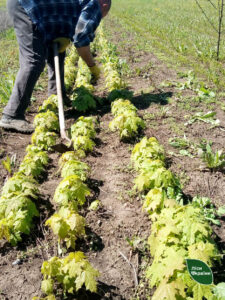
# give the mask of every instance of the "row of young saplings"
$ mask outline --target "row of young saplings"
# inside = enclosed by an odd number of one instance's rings
[[[166,168],[165,157],[165,153],[163,148],[154,137],[148,139],[145,136],[140,142],[136,144],[132,151],[131,160],[138,175],[135,180],[135,188],[140,192],[144,193],[144,199],[143,208],[149,215],[150,220],[152,221],[151,232],[148,242],[150,250],[150,254],[153,259],[151,266],[147,268],[146,275],[151,288],[156,288],[151,300],[166,299],[199,299],[222,300],[224,296],[221,288],[225,283],[206,285],[200,284],[193,280],[189,274],[185,261],[187,259],[197,259],[203,261],[211,267],[216,264],[220,263],[221,259],[217,246],[212,237],[212,229],[201,208],[196,208],[191,202],[185,205],[183,204],[181,187],[179,181],[171,171]]]
[[[48,99],[44,101],[42,105],[39,109],[39,114],[36,115],[34,122],[35,130],[31,139],[33,143],[26,148],[26,154],[17,172],[4,184],[1,195],[0,202],[0,239],[5,239],[15,246],[21,239],[21,234],[29,234],[32,226],[32,219],[39,216],[39,213],[34,202],[39,197],[38,180],[42,175],[48,163],[48,155],[47,150],[51,149],[51,147],[55,145],[58,135],[56,132],[59,130],[58,115],[58,105],[56,96],[52,95]],[[75,61],[76,57],[75,52],[70,53],[71,60]],[[64,72],[68,73],[68,67],[67,65]],[[68,81],[68,74],[65,75],[65,80]]]
[[[63,154],[59,161],[59,166],[61,170],[61,176],[64,178],[57,188],[53,199],[60,208],[51,218],[46,221],[46,225],[50,226],[54,234],[58,235],[59,251],[63,242],[66,246],[68,250],[70,248],[75,249],[75,241],[85,235],[85,219],[78,214],[78,209],[85,204],[86,196],[90,195],[90,191],[84,182],[87,178],[90,169],[87,164],[78,159],[85,157],[85,153],[92,151],[95,144],[93,140],[96,134],[95,128],[97,125],[96,119],[89,117],[80,117],[77,121],[71,128],[71,138],[73,142],[74,151],[67,152]],[[81,251],[77,252],[71,252],[66,258],[60,258],[52,257],[49,261],[44,262],[41,270],[44,277],[42,284],[42,291],[49,296],[44,299],[54,299],[53,292],[57,285],[61,285],[64,293],[74,293],[84,286],[88,290],[95,293],[97,289],[96,277],[99,276],[99,272],[93,268]],[[94,88],[91,82],[91,75],[89,69],[81,59],[78,60],[78,71],[74,72],[76,55],[73,49],[66,60],[65,74],[66,90],[72,90],[71,97],[72,105],[76,110],[81,112],[91,108],[95,108],[96,106],[92,93]],[[71,80],[68,68],[71,64],[73,75]],[[75,77],[76,79],[75,89],[73,89]],[[67,83],[69,78],[70,84]]]
[[[152,265],[148,267],[146,274],[148,280],[151,288],[156,287],[152,300],[175,299],[200,299],[220,300],[224,299],[223,289],[224,283],[206,285],[202,285],[196,282],[190,277],[184,260],[188,258],[201,260],[211,267],[216,263],[221,263],[221,256],[215,243],[212,238],[212,229],[205,217],[203,209],[195,207],[192,203],[184,204],[179,180],[174,175],[171,171],[166,169],[165,157],[165,153],[163,148],[154,137],[149,139],[145,137],[133,148],[131,159],[135,169],[139,174],[135,180],[135,188],[140,192],[144,193],[145,200],[142,208],[148,213],[152,223],[151,234],[148,241],[150,249],[150,253],[153,258]],[[115,118],[110,122],[109,127],[112,131],[118,130],[121,139],[129,139],[134,137],[138,134],[139,130],[145,128],[145,123],[136,115],[137,109],[129,100],[121,99],[121,89],[127,85],[122,81],[119,71],[119,61],[114,46],[105,39],[102,29],[98,33],[98,46],[101,51],[100,57],[103,67],[105,77],[107,82],[106,86],[111,93],[111,111]]]
[[[123,90],[127,85],[121,77],[120,70],[120,62],[114,45],[107,41],[104,35],[103,27],[100,27],[98,31],[96,46],[100,51],[100,55],[99,58],[102,64],[106,85],[107,90],[111,93],[108,98],[111,103],[111,112],[115,118],[109,123],[109,129],[112,131],[119,131],[120,138],[123,140],[128,140],[134,138],[139,132],[141,130],[145,128],[145,122],[137,114],[137,108],[133,105],[129,99],[126,99],[127,95],[132,96],[128,92]]]
[[[86,153],[92,151],[95,145],[94,139],[96,135],[97,120],[92,117],[80,117],[71,128],[71,137],[73,144],[74,151],[69,151],[63,154],[59,161],[59,166],[61,173],[62,180],[56,189],[53,200],[59,208],[53,216],[48,219],[45,224],[51,228],[53,232],[58,238],[58,252],[62,253],[61,247],[65,246],[67,250],[71,249],[75,249],[77,239],[82,238],[85,234],[85,219],[79,215],[79,208],[85,204],[87,196],[91,194],[88,187],[85,183],[90,169],[88,165],[79,159],[86,157]],[[86,258],[83,252],[78,251],[76,252],[71,252],[65,258],[54,257],[49,260],[44,262],[41,269],[44,279],[41,286],[42,290],[48,296],[40,299],[52,300],[55,299],[54,293],[60,285],[63,290],[63,294],[76,292],[84,286],[88,291],[97,292],[97,284],[96,279],[99,275],[99,272],[93,268]],[[72,90],[71,96],[73,105],[79,111],[83,111],[80,109],[80,102],[85,95],[77,96],[77,90],[84,87],[85,93],[93,99],[91,92],[93,91],[89,70],[81,60],[78,61],[78,71],[71,81],[69,73],[70,71],[69,67],[72,63],[71,73],[75,71],[74,66],[76,55],[72,49],[66,61],[65,76],[66,86],[67,90]],[[76,89],[72,91],[74,85],[73,80],[76,78]],[[32,300],[39,299],[38,297],[34,297]]]
[[[39,110],[41,112],[34,118],[35,131],[32,137],[32,144],[27,147],[27,154],[21,164],[18,171],[7,182],[3,188],[0,201],[1,205],[0,235],[1,239],[6,238],[12,245],[16,245],[22,239],[21,234],[29,234],[33,224],[33,217],[37,217],[39,213],[33,200],[38,199],[39,195],[37,180],[42,174],[46,165],[48,164],[48,156],[47,151],[56,144],[57,134],[59,127],[57,114],[58,110],[56,96],[52,96],[45,100]],[[76,159],[79,157],[85,157],[85,151],[91,151],[94,146],[95,128],[96,122],[94,119],[81,117],[71,129],[71,134],[75,152],[68,152],[63,155],[60,160],[61,175],[66,178],[61,183],[56,191],[54,198],[56,203],[60,202],[61,209],[48,220],[47,219],[46,225],[50,226],[55,234],[58,234],[59,243],[63,240],[68,248],[74,248],[77,237],[85,234],[85,222],[83,217],[79,216],[77,212],[78,206],[84,204],[85,198],[91,192],[83,182],[86,178],[89,167],[84,163]],[[50,295],[45,299],[55,299],[52,294],[54,282],[54,278],[60,278],[55,273],[51,273],[52,267],[55,268],[61,264],[60,275],[64,291],[73,292],[81,288],[84,284],[89,291],[96,291],[96,277],[100,274],[89,263],[82,252],[71,253],[63,259],[52,258],[49,262],[43,262],[42,271],[45,279],[42,283],[42,290]],[[70,201],[70,197],[74,197],[77,192],[77,199],[67,207],[64,201]],[[76,274],[72,275],[70,270],[70,266],[73,268],[76,262]]]
[[[71,136],[73,143],[74,151],[69,151],[63,154],[59,160],[59,164],[62,180],[56,189],[53,200],[58,207],[57,211],[47,220],[45,224],[50,227],[58,239],[58,248],[60,253],[63,246],[68,250],[75,249],[77,239],[82,238],[85,234],[85,219],[79,215],[79,209],[85,204],[87,196],[91,194],[88,187],[85,183],[90,169],[88,165],[79,159],[85,157],[87,151],[92,151],[95,144],[93,140],[96,134],[95,127],[97,124],[94,118],[90,117],[80,117],[71,128]],[[84,286],[88,290],[95,293],[97,289],[96,277],[99,276],[99,272],[93,268],[86,258],[83,252],[78,251],[76,252],[71,252],[65,257],[61,258],[57,257],[53,257],[43,263],[41,270],[44,277],[41,287],[43,292],[48,295],[45,299],[55,299],[54,293],[60,285],[64,294],[76,292]],[[39,299],[37,296],[32,299]]]
[[[52,107],[54,111],[57,107],[57,100],[55,96],[51,96],[49,99],[45,100],[39,110],[40,112],[34,119],[35,130],[32,136],[32,144],[27,146],[26,150],[26,154],[18,170],[3,186],[0,201],[0,239],[6,239],[14,246],[22,239],[21,234],[29,234],[32,226],[32,221],[34,217],[38,217],[39,213],[34,201],[38,199],[40,195],[37,182],[41,177],[46,168],[49,160],[47,150],[56,143],[58,126],[58,120],[57,115],[48,109]]]

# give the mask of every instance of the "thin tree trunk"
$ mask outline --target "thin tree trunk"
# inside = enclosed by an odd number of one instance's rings
[[[217,60],[219,60],[220,49],[221,37],[222,28],[223,12],[224,4],[224,0],[221,1],[221,7],[220,4],[220,0],[218,2],[218,13],[219,17],[218,28],[218,33],[217,48]]]

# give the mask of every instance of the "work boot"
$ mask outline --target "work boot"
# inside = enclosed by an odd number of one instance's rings
[[[34,128],[32,124],[24,119],[19,119],[13,118],[9,116],[3,114],[2,118],[0,121],[0,127],[1,127],[5,129],[12,129],[18,132],[25,133],[32,133],[34,130]]]

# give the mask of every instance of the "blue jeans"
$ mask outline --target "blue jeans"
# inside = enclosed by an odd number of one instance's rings
[[[47,45],[42,34],[31,20],[17,0],[8,0],[7,5],[9,15],[12,20],[16,35],[17,41],[19,45],[19,58],[20,66],[12,93],[8,102],[4,109],[3,114],[16,118],[24,118],[25,112],[30,103],[30,99],[35,85],[41,73],[44,69],[46,60],[48,65],[48,95],[57,94],[56,85],[53,50],[51,46]],[[61,78],[63,93],[65,93],[64,82],[64,64],[65,52],[59,54]]]

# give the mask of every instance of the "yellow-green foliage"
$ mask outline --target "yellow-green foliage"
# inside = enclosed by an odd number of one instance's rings
[[[151,287],[157,286],[153,299],[158,299],[159,295],[165,299],[172,295],[176,298],[181,296],[185,298],[192,296],[196,299],[202,300],[203,296],[207,299],[212,299],[212,286],[208,286],[202,287],[203,295],[198,294],[198,289],[200,285],[193,281],[187,271],[185,260],[186,258],[199,259],[211,266],[214,260],[219,260],[217,247],[211,238],[212,230],[210,226],[207,222],[201,210],[195,208],[191,205],[183,206],[173,203],[173,207],[166,207],[162,209],[160,214],[157,215],[157,221],[153,223],[151,234],[148,241],[153,259],[152,265],[148,267],[146,275],[149,280]]]
[[[212,292],[219,293],[219,287],[214,291],[215,287],[201,285],[192,280],[187,270],[185,259],[188,258],[201,260],[213,267],[213,261],[219,261],[219,255],[218,250],[211,237],[212,233],[212,229],[205,217],[202,209],[194,207],[192,204],[182,206],[172,199],[168,199],[169,194],[167,189],[180,191],[179,182],[171,172],[165,168],[164,162],[165,158],[164,150],[155,138],[143,138],[140,143],[136,144],[132,152],[131,160],[139,174],[135,180],[137,188],[141,191],[145,190],[148,191],[143,206],[152,221],[151,234],[148,240],[151,255],[153,259],[151,266],[148,267],[146,273],[151,288],[156,287],[152,300],[185,299],[190,299],[203,300],[201,299],[213,300],[217,299]]]
[[[72,160],[65,162],[61,170],[61,177],[65,178],[65,177],[73,175],[75,175],[79,176],[82,181],[86,181],[88,174],[90,171],[90,167],[85,163],[78,160]]]
[[[59,129],[59,123],[57,115],[52,111],[48,110],[45,112],[43,112],[36,115],[34,119],[34,126],[37,127],[42,128],[42,130],[49,131],[58,131]]]
[[[81,86],[75,89],[71,95],[72,105],[77,111],[82,112],[88,111],[88,110],[96,108],[96,103],[93,96],[89,90],[85,86],[81,85]]]
[[[35,131],[32,136],[31,138],[32,142],[32,144],[36,145],[40,150],[49,150],[53,146],[56,144],[57,134],[54,132],[44,131],[42,127],[36,127]]]
[[[68,151],[64,153],[63,153],[59,160],[58,164],[61,169],[65,163],[71,160],[76,160],[80,158],[85,157],[85,154],[82,152]]]
[[[67,90],[69,90],[73,88],[77,74],[77,69],[76,64],[79,58],[79,56],[74,46],[71,46],[67,52],[67,56],[65,59],[65,76],[64,82],[65,80],[65,86]]]
[[[132,151],[131,159],[134,164],[135,169],[138,170],[142,169],[142,165],[147,159],[154,160],[159,160],[163,161],[165,160],[165,156],[163,147],[160,145],[155,137],[151,137],[151,138],[144,137],[140,142],[136,144]]]
[[[32,177],[26,176],[20,173],[16,173],[7,181],[2,190],[2,194],[0,200],[0,239],[6,238],[14,247],[21,239],[22,241],[21,234],[29,234],[32,226],[32,221],[34,217],[39,215],[35,205],[32,200],[37,198],[39,192],[37,187],[37,183]]]
[[[81,57],[78,62],[78,71],[76,81],[76,87],[85,87],[89,92],[93,92],[94,91],[94,87],[91,83],[91,79],[92,79],[91,73],[87,65],[83,60]]]
[[[46,225],[50,226],[54,233],[54,234],[58,236],[59,243],[61,241],[65,241],[67,248],[71,248],[75,249],[75,243],[77,239],[78,238],[84,236],[85,232],[85,219],[81,216],[75,211],[66,207],[61,207],[59,211],[57,212],[46,221]]]
[[[71,129],[71,133],[74,149],[76,151],[82,151],[86,152],[88,151],[92,151],[95,145],[93,138],[95,137],[96,133],[95,128],[97,124],[96,119],[92,117],[80,117],[74,125],[72,125]]]
[[[139,130],[145,128],[145,122],[139,117],[138,117],[136,112],[137,110],[133,104],[128,100],[120,99],[113,101],[111,105],[111,110],[113,114],[115,117],[109,124],[109,126],[110,130],[114,131],[119,130],[121,139],[128,139],[136,136],[137,135]]]
[[[42,106],[39,107],[39,112],[47,112],[48,110],[54,112],[56,115],[58,112],[58,99],[56,95],[51,95],[51,96],[47,98],[49,99],[44,100]]]
[[[24,158],[20,165],[18,172],[21,173],[22,173],[27,176],[31,176],[37,179],[42,172],[44,171],[44,167],[47,165],[48,161],[48,156],[46,152],[40,150],[34,146],[28,145],[30,146],[26,148],[29,150],[27,154]]]
[[[70,207],[77,211],[79,206],[85,205],[84,204],[86,200],[86,196],[90,195],[90,191],[88,188],[77,175],[71,175],[73,176],[69,176],[62,180],[56,189],[54,196],[54,201],[61,206],[68,207]]]
[[[97,37],[98,41],[98,46],[100,49],[100,58],[102,62],[104,71],[106,86],[107,90],[110,92],[116,89],[121,89],[127,86],[123,80],[122,81],[121,75],[119,71],[119,59],[115,50],[115,46],[108,42],[105,37],[101,25],[98,29],[98,33]]]
[[[86,290],[90,290],[92,292],[97,292],[97,285],[96,278],[100,275],[98,271],[94,269],[88,261],[85,256],[81,251],[68,253],[70,254],[64,258],[53,257],[49,260],[44,262],[42,266],[41,271],[44,276],[44,280],[42,282],[42,291],[47,294],[52,294],[55,284],[60,284],[64,292],[72,293],[76,292],[84,286],[85,286]]]

